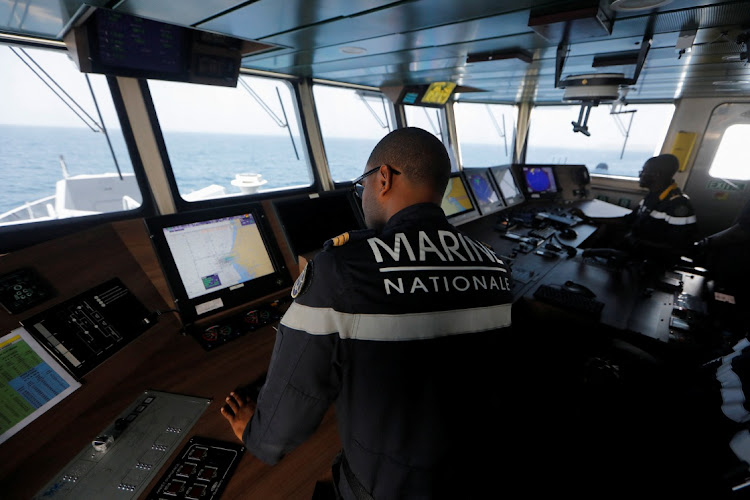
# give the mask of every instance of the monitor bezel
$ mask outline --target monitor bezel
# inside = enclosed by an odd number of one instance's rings
[[[477,218],[480,213],[478,209],[478,205],[474,197],[473,192],[469,186],[466,178],[462,172],[452,172],[449,179],[459,178],[472,204],[472,208],[461,212],[450,215],[445,215],[451,224],[456,225],[464,223]]]
[[[467,183],[476,203],[477,208],[482,215],[487,215],[497,212],[506,208],[506,204],[504,198],[495,181],[493,173],[488,167],[472,167],[468,168],[464,168],[462,172],[466,178]],[[484,176],[485,180],[488,182],[498,198],[498,201],[488,204],[486,208],[479,202],[479,199],[475,192],[469,178],[471,174],[478,174]]]
[[[492,180],[495,184],[507,207],[511,207],[522,203],[526,201],[525,188],[519,184],[516,171],[515,173],[512,165],[503,165],[499,166],[488,167],[491,173]],[[518,191],[519,200],[511,202],[504,194],[497,178],[497,173],[503,172],[507,170],[510,174]]]
[[[292,285],[291,276],[273,234],[262,206],[258,203],[240,204],[153,217],[145,219],[145,224],[175,303],[184,324],[188,325],[207,317],[282,291]],[[271,274],[244,282],[244,286],[226,288],[197,297],[189,298],[163,231],[163,228],[241,215],[251,214],[255,221],[274,270]],[[221,305],[213,301],[221,300]]]
[[[299,256],[312,252],[310,251],[300,253],[293,243],[289,235],[290,231],[278,208],[281,205],[310,201],[316,199],[339,197],[344,198],[348,201],[354,216],[360,227],[353,227],[348,230],[366,229],[365,223],[362,211],[361,206],[354,198],[351,188],[347,188],[319,193],[306,194],[274,199],[271,202],[275,216],[282,230],[284,242],[288,247],[295,261],[299,263]]]
[[[556,167],[554,164],[518,164],[517,168],[520,174],[522,181],[523,188],[526,199],[535,200],[551,200],[556,199],[562,196],[562,194]],[[524,172],[524,168],[549,168],[552,174],[556,190],[553,192],[542,192],[532,191],[526,181],[526,177]]]

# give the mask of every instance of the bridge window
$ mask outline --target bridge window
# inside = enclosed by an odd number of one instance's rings
[[[709,176],[717,178],[735,180],[750,180],[750,169],[748,169],[746,159],[747,141],[750,136],[750,124],[732,124],[725,131],[709,169]]]
[[[579,164],[585,164],[592,174],[631,177],[636,177],[644,162],[649,158],[660,153],[674,110],[674,104],[632,104],[616,108],[604,104],[591,108],[587,125],[589,136],[575,131],[572,122],[583,124],[584,120],[579,121],[581,106],[537,106],[531,111],[526,163]]]
[[[517,108],[513,105],[468,103],[456,103],[453,108],[455,117],[461,163],[463,167],[486,167],[512,163],[517,112]]]
[[[363,173],[366,162],[375,145],[387,134],[394,129],[391,112],[392,107],[383,94],[371,91],[315,84],[313,90],[317,113],[329,169],[334,182],[351,181]]]
[[[440,109],[420,106],[404,105],[407,126],[420,128],[430,132],[443,142],[443,136],[442,113]]]
[[[0,45],[0,67],[4,71],[0,83],[0,183],[4,187],[0,202],[0,226],[132,210],[141,206],[142,199],[106,78],[101,75],[86,75],[80,72],[65,51],[29,48]]]
[[[421,106],[405,105],[404,107],[407,126],[420,128],[426,130],[434,135],[445,144],[444,136],[448,133],[444,133],[445,119],[444,110],[439,108],[433,108]],[[455,158],[452,148],[446,145],[446,148],[451,160],[452,171],[458,171],[458,163]]]
[[[241,75],[236,88],[149,80],[149,87],[180,196],[190,202],[208,199],[229,198],[271,190],[310,186],[313,179],[291,85],[283,80]]]

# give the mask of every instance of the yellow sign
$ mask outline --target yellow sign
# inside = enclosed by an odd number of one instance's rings
[[[436,104],[440,105],[445,104],[456,86],[456,83],[450,82],[432,82],[429,86],[421,100],[422,103],[427,104]]]
[[[686,170],[687,162],[690,157],[697,135],[696,133],[692,132],[679,131],[674,141],[671,153],[679,159],[679,172]]]

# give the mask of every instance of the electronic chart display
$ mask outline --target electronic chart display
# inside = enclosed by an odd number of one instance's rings
[[[259,204],[244,204],[197,211],[178,213],[146,219],[146,224],[167,281],[183,320],[187,324],[200,316],[221,311],[280,291],[287,286],[291,286],[291,278],[276,244],[262,208]]]
[[[450,179],[442,200],[441,206],[447,217],[459,215],[474,210],[474,206],[472,201],[460,175],[453,175]]]
[[[513,206],[526,200],[522,192],[516,183],[512,173],[512,169],[508,166],[503,167],[492,167],[491,170],[498,186],[507,206]]]
[[[496,188],[494,183],[490,178],[491,174],[489,169],[484,168],[480,169],[464,169],[464,173],[466,177],[471,190],[482,214],[489,214],[505,207],[505,203]]]
[[[179,274],[189,298],[195,298],[212,292],[231,287],[274,272],[273,265],[263,242],[256,222],[252,214],[243,214],[218,219],[203,221],[163,228],[164,236],[171,251]]]
[[[476,205],[469,188],[466,183],[465,177],[460,173],[452,173],[441,203],[441,206],[446,216],[453,225],[460,224],[476,218],[479,214]]]

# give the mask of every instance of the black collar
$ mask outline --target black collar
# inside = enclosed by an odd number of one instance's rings
[[[437,220],[446,220],[445,214],[443,210],[440,206],[433,203],[419,203],[406,207],[398,212],[391,217],[383,228],[383,231],[391,230],[401,225],[414,221]]]

